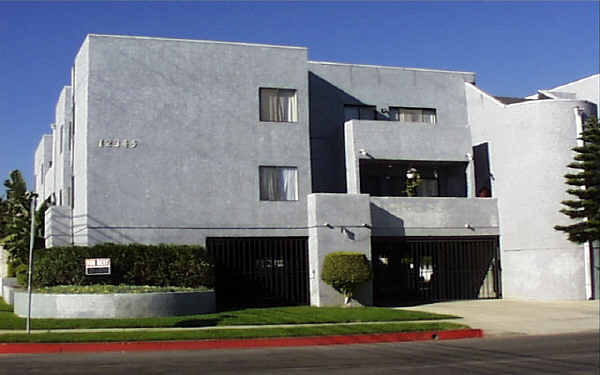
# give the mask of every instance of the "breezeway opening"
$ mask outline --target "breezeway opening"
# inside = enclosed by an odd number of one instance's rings
[[[491,298],[498,298],[502,297],[500,279],[500,258],[498,237],[494,236],[468,238],[462,237],[372,237],[372,255],[374,275],[374,303],[379,306],[405,305],[437,301]]]
[[[207,238],[206,245],[209,252],[215,259],[216,269],[216,283],[215,287],[217,303],[217,308],[221,310],[234,308],[303,305],[309,305],[308,243],[306,237],[222,237],[220,238]]]

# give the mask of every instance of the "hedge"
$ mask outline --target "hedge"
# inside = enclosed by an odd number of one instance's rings
[[[111,244],[107,243],[88,247],[75,246],[65,247],[56,247],[35,251],[32,283],[34,287],[43,287],[59,285],[121,284],[136,285],[195,287],[203,287],[214,288],[215,272],[214,261],[203,246],[160,244],[162,245],[122,244]],[[85,275],[85,258],[111,258],[111,275]]]

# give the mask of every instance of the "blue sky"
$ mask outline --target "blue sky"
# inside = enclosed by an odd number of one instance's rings
[[[5,180],[12,169],[20,169],[31,185],[34,151],[42,134],[49,132],[58,95],[62,87],[70,83],[70,70],[77,51],[87,33],[153,36],[291,45],[308,47],[310,60],[470,71],[477,73],[477,84],[483,89],[498,96],[526,96],[541,88],[549,88],[593,74],[598,73],[598,2],[338,2],[53,2],[0,2],[0,181]]]

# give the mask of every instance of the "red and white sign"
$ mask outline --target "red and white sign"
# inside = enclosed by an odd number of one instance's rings
[[[111,258],[89,258],[85,260],[85,275],[110,275],[111,271]]]

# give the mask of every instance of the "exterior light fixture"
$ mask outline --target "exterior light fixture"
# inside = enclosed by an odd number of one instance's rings
[[[362,156],[367,156],[368,154],[368,152],[364,149],[359,149],[359,154]]]

